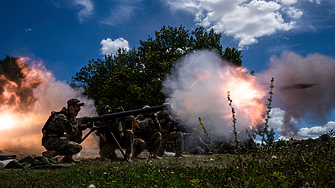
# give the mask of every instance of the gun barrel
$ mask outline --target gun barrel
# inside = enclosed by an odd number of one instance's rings
[[[133,110],[127,111],[117,113],[107,114],[102,116],[98,116],[104,119],[112,119],[122,117],[133,115],[137,115],[145,113],[155,112],[160,111],[168,108],[167,107],[166,105],[159,105],[161,106],[156,106],[145,108]]]
[[[122,117],[133,115],[137,115],[145,113],[155,112],[167,109],[170,108],[166,105],[161,105],[159,106],[155,106],[147,108],[138,109],[127,111],[115,113],[108,114],[100,116],[91,117],[85,116],[86,117],[77,118],[77,121],[84,124],[90,121],[91,120],[96,121],[100,121],[108,119],[113,119],[117,118]]]

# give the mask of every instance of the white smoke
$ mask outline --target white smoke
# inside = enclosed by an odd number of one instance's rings
[[[216,137],[221,140],[229,139],[233,136],[232,117],[232,111],[227,98],[227,92],[230,91],[236,113],[237,124],[236,126],[239,132],[244,132],[246,127],[250,128],[252,123],[252,111],[256,110],[254,105],[261,105],[262,98],[264,97],[264,93],[253,90],[253,76],[247,72],[243,71],[223,60],[216,53],[208,51],[197,51],[187,55],[178,61],[172,71],[171,75],[167,77],[163,84],[163,91],[168,98],[166,101],[172,105],[174,115],[180,118],[182,123],[201,131],[201,126],[198,119],[200,116],[211,137]],[[248,94],[249,98],[245,100],[243,94]]]
[[[325,125],[327,122],[327,118],[335,108],[335,100],[332,99],[335,95],[335,73],[335,59],[317,53],[308,55],[306,58],[293,52],[285,52],[279,57],[273,56],[270,60],[269,68],[263,73],[256,75],[257,79],[261,84],[265,84],[265,81],[273,77],[275,78],[274,86],[274,95],[277,101],[277,105],[281,105],[285,111],[281,132],[284,136],[293,131],[293,135],[298,135],[298,130],[292,118],[299,122],[303,118],[308,122],[320,125]]]

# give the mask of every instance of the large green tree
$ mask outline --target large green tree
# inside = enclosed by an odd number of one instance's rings
[[[114,107],[122,106],[129,110],[141,107],[146,104],[153,105],[160,105],[164,102],[165,96],[161,91],[162,87],[162,82],[166,75],[170,73],[171,68],[176,60],[188,53],[195,50],[207,49],[216,51],[220,54],[222,58],[237,66],[241,66],[242,62],[242,58],[241,51],[234,48],[232,49],[228,47],[224,50],[220,42],[221,34],[215,33],[213,29],[208,32],[202,27],[197,28],[191,31],[187,30],[182,26],[177,27],[163,26],[160,31],[156,31],[154,37],[149,36],[146,41],[141,41],[139,46],[128,51],[121,49],[114,55],[108,55],[103,59],[92,60],[72,77],[72,85],[83,87],[86,95],[95,100],[96,105],[108,104]]]

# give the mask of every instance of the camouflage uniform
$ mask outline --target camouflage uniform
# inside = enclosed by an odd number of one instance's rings
[[[148,149],[149,152],[154,154],[155,156],[159,150],[162,141],[162,137],[160,132],[158,132],[161,128],[159,123],[156,117],[147,117],[143,115],[139,115],[136,117],[136,121],[137,121],[134,125],[133,129],[135,134],[134,145],[134,151],[133,155],[135,158],[139,154],[145,149]]]
[[[158,153],[158,156],[163,156],[164,152],[167,148],[167,141],[171,141],[175,142],[175,149],[176,155],[174,156],[182,156],[182,152],[184,147],[183,136],[184,135],[180,132],[177,132],[175,131],[176,129],[175,125],[170,121],[172,118],[169,114],[163,114],[163,112],[161,111],[156,113],[157,117],[158,120],[161,126],[161,129],[164,129],[169,132],[163,133],[162,134],[162,141],[160,149]]]
[[[81,151],[83,147],[79,144],[82,140],[82,130],[86,129],[85,125],[81,124],[76,121],[71,120],[70,114],[69,114],[67,109],[64,106],[61,111],[51,116],[50,122],[46,129],[43,130],[42,145],[49,151],[54,150],[52,151],[57,151],[58,155],[72,155],[77,153]]]
[[[119,119],[120,121],[120,126],[118,127],[114,127],[114,129],[110,130],[105,130],[103,133],[107,140],[107,142],[102,146],[100,151],[99,153],[101,157],[101,159],[110,158],[112,159],[117,157],[116,156],[115,149],[119,149],[118,145],[117,144],[112,137],[110,133],[111,130],[121,147],[126,149],[126,154],[130,157],[133,149],[134,135],[133,131],[131,130],[132,124],[132,119],[134,118],[124,117],[125,118],[117,119],[115,123],[119,124],[118,123]],[[110,122],[105,125],[107,126],[116,126],[116,125]]]

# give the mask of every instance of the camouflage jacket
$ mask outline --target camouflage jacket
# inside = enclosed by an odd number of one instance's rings
[[[146,128],[144,127],[149,127],[151,131],[158,131],[162,128],[161,127],[157,119],[157,118],[146,117],[143,115],[138,115],[136,118],[136,122],[133,129],[134,129],[135,134],[136,133],[140,132]]]
[[[43,137],[49,136],[50,137],[59,137],[64,135],[64,133],[68,134],[70,136],[75,136],[81,131],[85,129],[85,124],[81,124],[76,121],[71,120],[70,114],[69,114],[67,109],[64,106],[61,111],[57,114],[51,116],[51,119],[49,124],[45,129],[43,132]]]
[[[162,129],[164,129],[169,130],[170,128],[170,123],[169,119],[171,119],[173,118],[169,115],[164,115],[162,111],[160,111],[156,113],[156,115],[157,119],[160,124]]]

